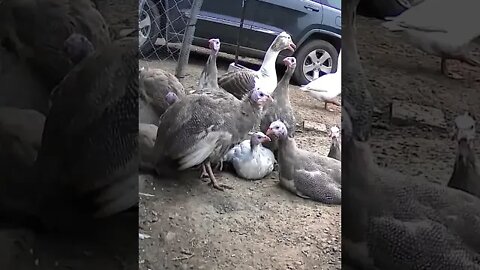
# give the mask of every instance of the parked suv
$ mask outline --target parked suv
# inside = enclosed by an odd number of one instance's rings
[[[338,55],[341,47],[341,0],[248,0],[245,7],[244,28],[242,32],[240,55],[262,59],[275,36],[284,31],[290,34],[297,47],[294,55],[297,59],[297,68],[293,76],[297,83],[305,84],[322,75],[336,71]],[[186,27],[190,13],[190,1],[168,0],[140,0],[140,49],[144,55],[149,55],[153,49],[153,45],[158,37],[181,42],[182,38],[177,32]],[[234,54],[235,52],[242,11],[242,0],[230,0],[226,1],[204,0],[198,19],[193,44],[203,46],[207,45],[207,40],[213,37],[220,38],[222,43],[221,50],[228,53]],[[285,56],[290,56],[291,52],[284,51],[277,61],[281,61]],[[167,15],[170,19],[167,25]]]

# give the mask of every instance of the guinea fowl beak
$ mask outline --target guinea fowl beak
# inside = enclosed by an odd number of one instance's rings
[[[266,132],[267,137],[268,136],[273,135],[273,132],[271,128],[268,128]]]
[[[271,141],[270,137],[266,136],[262,139],[262,142],[270,142]]]
[[[296,46],[292,41],[289,45],[288,49],[293,52],[295,51],[296,47]]]

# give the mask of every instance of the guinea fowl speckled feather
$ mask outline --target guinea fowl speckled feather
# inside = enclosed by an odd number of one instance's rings
[[[190,95],[172,105],[161,118],[156,140],[154,151],[156,162],[156,169],[159,175],[164,175],[173,160],[176,164],[176,168],[183,170],[197,165],[204,164],[208,167],[210,163],[219,163],[232,145],[240,142],[254,126],[254,124],[261,114],[261,103],[266,102],[268,96],[257,90],[253,90],[250,94],[244,98],[240,104],[233,104],[225,100],[217,100],[205,95]],[[215,188],[215,179],[210,176]]]
[[[260,130],[265,133],[273,121],[280,120],[284,123],[287,128],[288,134],[290,137],[294,137],[296,128],[296,121],[290,101],[289,93],[289,84],[296,67],[296,61],[294,57],[286,57],[283,61],[287,68],[282,78],[273,92],[272,96],[275,100],[267,106],[265,112],[260,124]],[[278,140],[271,140],[273,141],[264,143],[265,147],[275,152],[278,148]]]
[[[297,147],[294,139],[289,137],[285,125],[278,120],[271,123],[267,131],[267,135],[275,135],[278,139],[279,143],[278,158],[280,184],[285,188],[298,196],[329,204],[341,204],[341,163],[337,160],[304,150]]]
[[[45,124],[41,149],[37,161],[40,209],[47,222],[58,222],[51,219],[59,211],[72,211],[76,213],[83,209],[82,213],[99,217],[112,215],[137,204],[138,135],[138,48],[134,39],[122,39],[88,57],[72,70],[59,85],[48,117]]]
[[[468,112],[455,118],[455,126],[456,130],[455,139],[457,140],[458,148],[453,172],[447,186],[462,190],[480,198],[480,178],[479,167],[477,163],[477,158],[474,149],[474,142],[476,135],[475,121],[472,115]]]
[[[49,89],[53,88],[69,71],[74,65],[63,51],[64,41],[73,33],[80,33],[87,37],[96,48],[101,48],[110,43],[109,31],[104,19],[90,0],[5,0],[0,3],[0,37],[11,51],[15,53],[40,75]],[[34,28],[36,33],[43,33],[31,35]]]
[[[158,125],[158,121],[161,116],[169,106],[168,102],[166,101],[165,96],[170,92],[175,93],[179,99],[183,98],[185,95],[184,87],[174,75],[161,69],[145,68],[140,70],[139,77],[139,90],[140,94],[139,105],[139,121],[142,123],[153,124]]]
[[[291,36],[285,32],[282,32],[275,38],[266,53],[260,69],[257,71],[246,69],[235,70],[227,73],[221,76],[218,81],[219,86],[236,97],[238,99],[242,99],[249,90],[254,88],[254,87],[263,91],[267,94],[272,94],[277,84],[277,76],[275,68],[277,57],[282,50],[288,49],[293,52],[296,47],[292,40]]]

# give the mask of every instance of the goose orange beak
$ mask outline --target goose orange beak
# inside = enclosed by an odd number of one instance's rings
[[[273,132],[271,128],[268,128],[266,132],[266,135],[269,136],[273,134]]]
[[[289,45],[288,49],[293,52],[295,51],[296,47],[296,46],[292,41]]]

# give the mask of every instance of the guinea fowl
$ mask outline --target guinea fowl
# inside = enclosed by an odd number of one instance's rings
[[[228,186],[218,184],[212,171],[211,163],[219,163],[231,146],[240,142],[254,126],[261,115],[262,107],[271,97],[259,90],[253,90],[238,104],[233,104],[225,100],[215,99],[205,95],[190,95],[172,105],[161,117],[154,150],[156,171],[161,176],[170,174],[168,170],[173,168],[177,169],[173,173],[200,165],[205,167],[214,188],[222,190]],[[228,107],[228,112],[223,108]]]
[[[142,123],[153,124],[158,125],[158,121],[160,117],[170,105],[166,99],[166,97],[169,92],[173,92],[180,99],[185,96],[185,91],[183,86],[174,75],[161,69],[143,68],[145,69],[140,69],[139,78],[139,88],[140,92],[139,107],[139,121]]]
[[[271,123],[276,120],[281,120],[286,125],[289,136],[293,137],[295,133],[296,121],[290,101],[289,92],[289,84],[296,67],[296,59],[293,57],[286,57],[283,61],[287,68],[287,69],[282,78],[273,92],[272,96],[275,100],[266,107],[265,113],[260,124],[260,130],[265,133],[268,129]],[[270,142],[265,143],[265,147],[275,152],[278,148],[278,140],[273,140]]]
[[[147,124],[139,123],[139,131],[138,135],[139,145],[140,165],[140,169],[148,171],[154,170],[153,167],[153,151],[158,130],[158,126],[151,124]]]
[[[294,139],[288,137],[288,132],[286,127],[281,120],[272,122],[266,134],[275,136],[279,141],[279,151],[278,155],[279,173],[280,185],[300,197],[309,199],[329,204],[341,204],[341,163],[337,160],[304,150],[297,147]]]
[[[470,25],[480,25],[480,18],[477,13],[480,7],[478,1],[462,0],[458,1],[453,6],[449,0],[425,0],[405,11],[396,17],[386,19],[391,20],[382,24],[391,31],[399,31],[404,33],[411,44],[429,54],[441,57],[441,73],[453,79],[462,79],[461,75],[448,71],[447,66],[447,59],[455,59],[466,63],[473,66],[480,66],[480,61],[474,58],[470,55],[469,48],[470,43],[480,35],[480,31],[478,27],[469,27]],[[454,20],[445,20],[452,14],[462,14]]]
[[[25,174],[33,168],[41,142],[43,129],[45,121],[45,116],[38,112],[33,110],[13,108],[11,107],[0,107],[0,175],[3,181],[14,181],[26,176]]]
[[[90,217],[106,217],[120,212],[136,205],[138,200],[137,181],[138,163],[137,155],[138,143],[138,48],[134,39],[122,39],[111,44],[83,60],[59,85],[46,121],[41,145],[36,164],[38,175],[37,183],[38,205],[37,209],[45,223],[54,226],[61,222],[69,222]],[[60,220],[56,218],[60,212],[64,215],[71,213],[71,220]]]
[[[44,83],[38,74],[35,73],[13,53],[9,52],[2,46],[0,46],[0,97],[1,95],[0,106],[11,107],[22,109],[29,109],[37,111],[45,115],[47,115],[49,107],[49,93],[51,89]]]
[[[226,155],[223,162],[231,162],[237,174],[241,177],[248,180],[253,180],[262,179],[273,171],[275,162],[275,158],[272,152],[268,149],[262,146],[262,142],[267,142],[272,140],[262,132],[257,132],[252,134],[250,140],[245,140],[231,149]]]
[[[207,95],[214,99],[227,100],[232,103],[239,103],[240,101],[231,94],[220,88],[218,84],[218,71],[216,61],[221,44],[219,39],[210,39],[209,42],[210,53],[209,57],[201,74],[198,86],[195,94]],[[228,110],[228,107],[224,108]]]
[[[330,134],[329,134],[332,141],[329,152],[327,155],[327,156],[335,159],[341,161],[341,143],[339,142],[340,136],[340,129],[336,126],[334,126],[330,128]]]
[[[218,72],[216,62],[217,56],[220,49],[220,40],[213,38],[209,40],[209,44],[210,54],[207,61],[205,66],[200,76],[198,88],[200,90],[206,88],[212,88],[217,89],[219,88],[218,81]]]
[[[91,54],[94,53],[95,49],[92,43],[88,39],[88,38],[81,34],[73,33],[65,40],[64,45],[64,50],[72,62],[74,64],[78,64],[82,60]]]
[[[26,0],[22,1],[10,0],[0,1],[0,37],[3,43],[36,73],[37,72],[49,90],[56,86],[72,68],[73,64],[67,55],[63,52],[64,42],[72,33],[78,33],[83,35],[98,49],[103,48],[111,42],[108,27],[103,17],[94,6],[90,0]],[[43,33],[32,36],[32,29],[35,29],[35,33]]]
[[[312,81],[306,85],[300,87],[300,91],[301,90],[307,93],[314,98],[324,103],[325,110],[330,111],[334,110],[328,109],[327,104],[331,103],[338,106],[342,106],[336,99],[341,93],[342,82],[341,63],[341,50],[338,57],[338,64],[337,71],[333,73],[326,74]]]
[[[480,178],[479,169],[473,143],[475,139],[476,132],[475,125],[475,121],[472,115],[468,112],[463,115],[458,116],[455,120],[456,133],[455,138],[458,144],[458,149],[453,172],[448,184],[448,186],[454,188],[462,190],[480,198]]]
[[[285,32],[281,32],[274,40],[267,51],[261,67],[258,71],[254,71],[247,69],[243,69],[229,72],[221,76],[218,81],[219,86],[235,96],[238,99],[242,99],[245,94],[251,89],[255,87],[263,91],[267,94],[272,94],[277,84],[277,75],[275,66],[276,62],[276,59],[281,51],[288,49],[293,52],[296,47],[292,40],[290,35]]]

